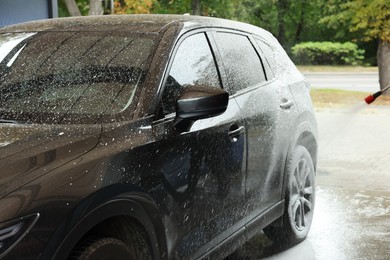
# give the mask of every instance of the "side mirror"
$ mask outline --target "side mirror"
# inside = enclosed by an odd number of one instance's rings
[[[227,108],[229,99],[229,95],[226,91],[208,86],[202,85],[197,85],[185,88],[182,94],[181,94],[176,102],[176,117],[173,124],[176,129],[181,132],[188,132],[195,121],[199,119],[203,119],[216,116],[221,114],[225,112]]]

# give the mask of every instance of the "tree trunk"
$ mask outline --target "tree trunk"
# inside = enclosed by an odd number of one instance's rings
[[[380,88],[381,90],[390,85],[390,42],[381,40],[379,40],[379,44],[377,54],[377,59],[379,72],[379,76]],[[390,95],[390,88],[388,91],[384,92],[384,95]]]
[[[101,0],[89,0],[89,15],[102,15],[103,13],[102,3]]]
[[[76,0],[64,0],[65,3],[67,7],[68,11],[71,16],[81,16],[81,13],[75,1]]]
[[[300,9],[301,7],[300,14],[300,18],[298,24],[296,28],[295,39],[295,43],[298,43],[300,41],[302,30],[303,32],[304,24],[305,8],[303,3],[301,1]]]
[[[281,45],[284,46],[286,42],[286,38],[285,33],[286,35],[285,24],[285,17],[287,8],[287,4],[288,4],[286,0],[278,0],[277,4],[278,12],[278,24],[279,22],[278,29],[278,33],[277,38]]]
[[[200,0],[192,0],[192,14],[195,15],[201,15],[200,2]]]

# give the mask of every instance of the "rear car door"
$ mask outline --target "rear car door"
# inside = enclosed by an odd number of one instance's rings
[[[263,212],[280,201],[282,197],[283,175],[286,155],[288,150],[290,133],[290,122],[293,115],[297,113],[293,97],[287,85],[276,79],[264,58],[260,56],[261,52],[255,44],[251,35],[229,30],[218,29],[213,31],[214,38],[218,46],[220,61],[224,66],[228,82],[227,89],[235,98],[245,119],[248,139],[247,149],[248,153],[246,187],[247,220],[250,221]]]
[[[157,113],[157,117],[152,126],[156,141],[155,165],[160,173],[160,177],[164,186],[160,197],[164,198],[157,202],[163,210],[166,233],[170,256],[180,259],[200,256],[232,234],[239,226],[243,226],[244,209],[243,205],[245,197],[246,141],[245,131],[236,131],[244,125],[239,107],[234,99],[230,99],[227,111],[220,116],[196,121],[189,132],[179,132],[174,130],[173,123],[175,116],[175,102],[184,88],[196,85],[206,85],[210,87],[221,88],[221,81],[207,35],[204,31],[196,31],[181,37],[174,50],[174,54],[171,59],[162,89],[161,100]]]

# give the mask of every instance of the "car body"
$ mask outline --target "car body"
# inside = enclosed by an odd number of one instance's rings
[[[107,251],[115,251],[115,244],[137,259],[168,259],[223,258],[263,229],[272,236],[287,230],[288,212],[293,211],[297,236],[289,242],[295,243],[304,239],[310,226],[314,203],[314,179],[317,157],[317,128],[309,93],[309,84],[297,70],[275,38],[267,31],[247,24],[221,19],[191,16],[167,15],[125,15],[117,16],[67,18],[33,22],[7,27],[0,30],[0,253],[4,259],[66,259],[71,256],[77,259],[80,245],[91,245],[101,238],[110,245]],[[302,183],[291,180],[301,168],[305,169]],[[293,202],[294,186],[301,188],[300,199]]]

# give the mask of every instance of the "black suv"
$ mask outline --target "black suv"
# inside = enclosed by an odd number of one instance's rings
[[[263,229],[275,243],[292,244],[302,241],[309,231],[314,208],[317,149],[317,128],[309,93],[309,86],[277,41],[268,31],[246,24],[220,19],[189,16],[159,15],[114,16],[70,18],[33,22],[7,27],[0,31],[0,259],[168,259],[223,258]]]

